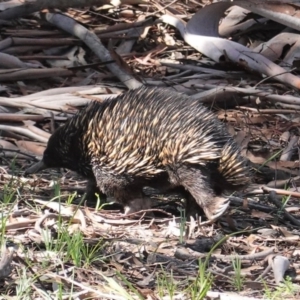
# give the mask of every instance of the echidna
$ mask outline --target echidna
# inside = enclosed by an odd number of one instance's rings
[[[239,148],[227,131],[225,125],[218,120],[215,115],[203,106],[200,101],[167,89],[151,88],[144,87],[127,92],[115,98],[101,102],[92,102],[56,130],[50,138],[42,160],[28,169],[25,173],[34,173],[44,169],[62,167],[75,171],[89,180],[89,186],[98,186],[101,192],[114,198],[118,202],[125,206],[125,212],[132,212],[138,209],[135,205],[138,199],[142,199],[142,188],[153,184],[164,185],[168,182],[173,187],[182,186],[191,194],[210,220],[214,220],[223,214],[228,206],[228,199],[222,196],[222,192],[226,189],[233,189],[249,184],[249,175],[245,160],[240,154]]]

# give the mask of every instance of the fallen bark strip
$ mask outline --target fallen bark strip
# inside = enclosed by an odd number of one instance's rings
[[[249,297],[240,295],[237,293],[215,292],[217,291],[208,291],[206,295],[209,299],[214,300],[258,300],[258,298],[254,297]]]
[[[149,18],[146,19],[130,23],[124,23],[116,24],[109,26],[108,26],[104,29],[95,29],[95,33],[99,36],[102,36],[102,34],[115,33],[127,33],[127,30],[130,29],[141,27],[149,26],[153,24],[155,19]]]
[[[243,111],[247,111],[252,112],[250,113],[256,115],[269,114],[293,114],[295,113],[295,109],[282,109],[278,108],[270,109],[261,109],[249,107],[243,106],[239,106],[239,109]],[[299,109],[300,111],[300,106]]]
[[[14,126],[0,125],[0,130],[10,131],[27,136],[30,138],[31,138],[40,142],[47,143],[48,139],[48,138],[43,137],[35,133],[34,133],[28,129],[27,128],[23,128]]]
[[[92,100],[103,101],[108,98],[116,97],[120,93],[118,88],[110,88],[111,90],[116,91],[116,93],[110,94],[106,94],[106,92],[102,92],[103,88],[101,87],[96,87],[92,86],[88,89],[85,87],[63,88],[52,89],[16,98],[0,97],[0,105],[8,107],[13,107],[19,109],[24,109],[24,112],[37,114],[48,115],[50,109],[54,115],[62,112],[66,113],[60,117],[55,117],[56,120],[65,120],[66,114],[70,116],[78,110],[72,108],[74,107],[83,106]],[[78,92],[75,92],[77,88]]]
[[[13,7],[0,12],[0,20],[10,20],[21,17],[26,16],[35,12],[40,11],[44,9],[62,9],[72,7],[78,7],[101,6],[107,4],[114,6],[118,6],[122,4],[131,4],[133,5],[150,3],[146,0],[37,0],[28,2],[25,2],[24,4]]]
[[[30,45],[26,46],[15,46],[2,50],[2,53],[4,53],[12,55],[19,55],[30,52],[38,52],[43,51],[48,48],[51,48],[51,46],[36,45]]]
[[[79,24],[71,18],[60,14],[46,13],[45,17],[48,22],[69,33],[77,37],[85,43],[97,56],[101,61],[105,62],[114,60],[110,53],[102,44],[97,35],[87,29],[83,26]],[[115,76],[119,78],[121,82],[131,89],[134,89],[142,85],[142,83],[135,79],[132,75],[128,73],[116,63],[111,63],[106,66]]]
[[[0,53],[0,68],[6,69],[27,68],[35,68],[39,67],[35,64],[30,63],[26,63],[22,62],[19,58],[16,58],[16,57],[6,53]]]
[[[300,176],[296,176],[296,177],[284,179],[282,180],[275,180],[268,182],[266,186],[270,188],[283,188],[287,185],[291,183],[289,182],[294,182],[294,183],[300,180]]]
[[[196,28],[188,25],[195,24],[194,20],[200,16],[197,12],[188,23],[187,25],[179,18],[169,15],[164,15],[159,19],[163,22],[177,28],[186,43],[213,60],[220,63],[226,59],[234,63],[247,70],[258,72],[295,88],[300,89],[300,78],[291,74],[281,67],[259,54],[240,44],[214,36],[206,36],[199,33],[197,28],[201,28],[201,24]]]
[[[260,260],[264,259],[269,255],[274,253],[274,248],[269,248],[267,250],[252,254],[240,255],[228,255],[216,254],[212,255],[212,258],[220,259],[228,261],[231,261],[235,259],[246,260]]]
[[[68,76],[74,76],[73,72],[67,69],[61,68],[52,68],[50,69],[28,69],[20,70],[12,69],[3,71],[3,69],[0,73],[0,81],[8,81],[23,80],[34,79],[45,78],[61,76],[65,77]]]
[[[299,31],[300,22],[299,11],[299,1],[287,0],[274,0],[270,1],[260,0],[248,0],[246,1],[238,0],[233,1],[233,5],[237,5],[267,18],[275,21]]]
[[[269,249],[259,252],[251,254],[242,255],[236,254],[232,255],[214,254],[211,255],[211,258],[216,259],[227,261],[231,261],[235,259],[246,260],[262,260],[266,258],[269,255],[274,253],[274,248],[269,248]],[[180,253],[181,249],[177,250],[174,255],[176,257],[182,257],[179,259],[186,259],[184,260],[199,258],[205,258],[209,255],[206,253],[200,253],[196,251],[193,251],[193,254],[192,254],[187,253],[183,255],[177,252],[179,251]]]
[[[278,95],[252,88],[229,87],[227,86],[212,86],[212,88],[206,91],[195,94],[190,97],[201,99],[202,103],[209,102],[213,99],[215,99],[216,95],[223,94],[227,92],[233,92],[238,94],[239,93],[247,95],[251,95],[272,101],[276,101],[284,103],[295,104],[300,105],[300,98],[290,95]],[[203,85],[195,84],[194,87],[197,88],[206,88],[206,89],[210,87],[209,85]]]
[[[10,47],[30,45],[34,45],[34,46],[38,45],[47,46],[52,46],[50,47],[59,46],[70,45],[79,44],[80,42],[79,40],[70,38],[30,38],[12,37],[8,37],[0,42],[0,49],[1,51]]]
[[[50,117],[50,113],[49,115],[35,115],[23,114],[5,113],[1,113],[0,116],[0,121],[17,122],[19,122],[27,120],[38,121],[42,121],[46,118],[48,118]]]
[[[23,122],[26,128],[34,134],[36,134],[40,136],[42,138],[44,138],[48,140],[49,139],[51,135],[50,133],[43,130],[31,124],[34,122],[29,121],[25,121]]]

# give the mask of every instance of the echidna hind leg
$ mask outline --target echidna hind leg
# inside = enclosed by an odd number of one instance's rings
[[[214,220],[220,217],[227,209],[229,205],[229,201],[226,197],[217,196],[211,186],[211,180],[209,171],[204,168],[198,168],[187,166],[182,166],[176,170],[176,174],[178,182],[181,185],[192,195],[196,202],[204,211],[206,215],[209,220]]]

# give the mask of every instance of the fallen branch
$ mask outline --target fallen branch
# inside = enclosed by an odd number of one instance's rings
[[[300,221],[295,218],[290,214],[287,211],[283,206],[282,202],[278,200],[276,193],[274,190],[271,190],[268,197],[269,201],[270,201],[279,209],[283,211],[284,217],[288,219],[291,223],[297,226],[300,226]],[[297,194],[299,194],[298,192]]]
[[[71,7],[81,7],[98,6],[105,5],[109,4],[113,6],[118,6],[122,4],[131,4],[133,5],[147,3],[149,2],[146,0],[68,0],[64,1],[58,0],[37,0],[33,1],[29,1],[21,5],[17,2],[15,7],[11,7],[1,12],[0,13],[0,20],[9,20],[22,17],[44,9],[63,9]]]
[[[77,37],[85,43],[97,56],[101,61],[105,62],[114,60],[110,53],[102,44],[97,35],[87,29],[83,26],[79,24],[73,19],[68,17],[61,14],[46,13],[45,17],[48,22],[69,33]],[[119,78],[121,82],[125,84],[129,89],[134,89],[142,85],[142,83],[135,79],[132,75],[128,73],[116,63],[112,63],[107,65],[107,67],[115,76]]]

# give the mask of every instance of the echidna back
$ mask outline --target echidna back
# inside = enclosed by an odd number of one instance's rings
[[[92,102],[73,119],[70,123],[80,124],[82,132],[82,139],[88,153],[101,166],[116,173],[125,173],[136,176],[150,177],[165,171],[165,167],[180,164],[190,164],[205,165],[207,161],[216,161],[221,158],[223,147],[227,144],[230,149],[238,149],[222,123],[216,118],[214,114],[203,106],[200,101],[167,89],[140,88],[140,89],[130,91],[115,98],[107,100],[103,103]],[[230,178],[228,167],[224,167],[219,169],[226,174],[226,178]]]

